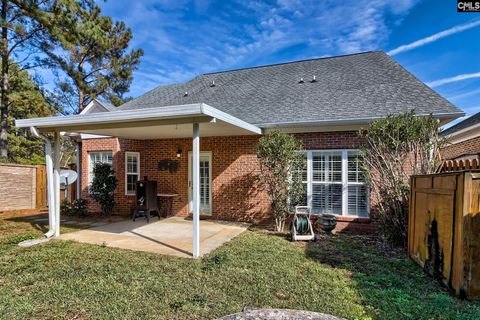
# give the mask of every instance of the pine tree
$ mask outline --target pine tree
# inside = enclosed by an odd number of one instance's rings
[[[40,40],[44,35],[42,26],[35,21],[27,17],[19,6],[13,1],[1,0],[0,17],[1,15],[1,40],[0,57],[1,61],[0,110],[0,158],[6,158],[8,155],[8,128],[9,110],[11,101],[9,101],[10,89],[10,67],[13,59],[17,60],[23,70],[33,67],[35,63],[32,64],[36,52],[34,43]],[[31,1],[19,1],[22,3]]]
[[[48,57],[43,61],[54,70],[59,71],[57,74],[59,78],[56,97],[60,105],[74,113],[79,113],[94,97],[101,97],[115,105],[120,105],[124,100],[124,95],[129,89],[132,79],[132,73],[136,68],[143,53],[142,49],[127,51],[133,33],[123,22],[113,21],[111,17],[102,15],[100,8],[91,0],[78,1],[70,0],[58,0],[52,7],[51,12],[45,12],[39,20],[52,37],[41,44],[42,52]]]
[[[44,162],[44,154],[43,141],[30,138],[27,130],[20,130],[14,127],[14,120],[18,119],[51,116],[56,112],[48,102],[38,85],[31,77],[26,70],[22,70],[18,64],[10,63],[10,77],[9,82],[10,88],[8,97],[10,106],[8,121],[8,129],[9,151],[7,160],[10,162],[25,164],[38,164]]]

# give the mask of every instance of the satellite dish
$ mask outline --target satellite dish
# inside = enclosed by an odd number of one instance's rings
[[[61,170],[60,173],[60,184],[63,186],[65,186],[69,185],[73,183],[77,180],[78,176],[78,175],[75,171],[71,170]]]

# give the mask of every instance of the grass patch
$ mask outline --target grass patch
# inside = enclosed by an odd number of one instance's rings
[[[372,237],[339,236],[322,239],[314,243],[292,243],[282,237],[259,230],[247,231],[213,252],[202,260],[192,260],[63,241],[54,241],[35,247],[21,248],[16,245],[19,241],[42,235],[37,229],[0,237],[0,319],[48,318],[63,319],[214,319],[224,315],[240,311],[243,307],[264,307],[302,309],[323,312],[351,319],[479,319],[480,304],[456,299],[429,278],[400,252],[383,248]]]

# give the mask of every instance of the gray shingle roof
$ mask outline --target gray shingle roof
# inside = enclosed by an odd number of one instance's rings
[[[472,126],[480,123],[480,112],[479,112],[475,114],[462,121],[451,127],[441,132],[441,135],[444,136],[449,135]]]
[[[385,53],[376,51],[337,57],[315,59],[212,73],[200,75],[185,83],[161,86],[120,106],[118,110],[167,106],[195,103],[205,103],[250,123],[264,126],[277,123],[351,120],[384,117],[393,113],[402,113],[415,108],[418,114],[459,114],[450,117],[462,116],[462,111],[446,100],[412,75]],[[311,82],[313,76],[316,76],[316,82]],[[304,83],[299,83],[300,78],[304,78]],[[214,80],[216,86],[210,86]]]

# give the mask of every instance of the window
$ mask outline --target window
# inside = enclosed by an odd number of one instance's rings
[[[136,190],[136,183],[140,177],[140,154],[137,152],[125,152],[125,182],[126,180],[125,187],[125,193],[128,195],[134,195]]]
[[[360,166],[361,161],[357,150],[335,150],[333,151],[306,151],[307,165],[303,183],[306,185],[306,192],[305,203],[311,207],[313,213],[320,214],[326,213],[338,215],[368,217],[369,211],[369,190],[365,183]]]
[[[93,171],[95,164],[100,163],[107,163],[111,165],[112,165],[112,152],[89,152],[89,186],[91,185],[94,176]]]

